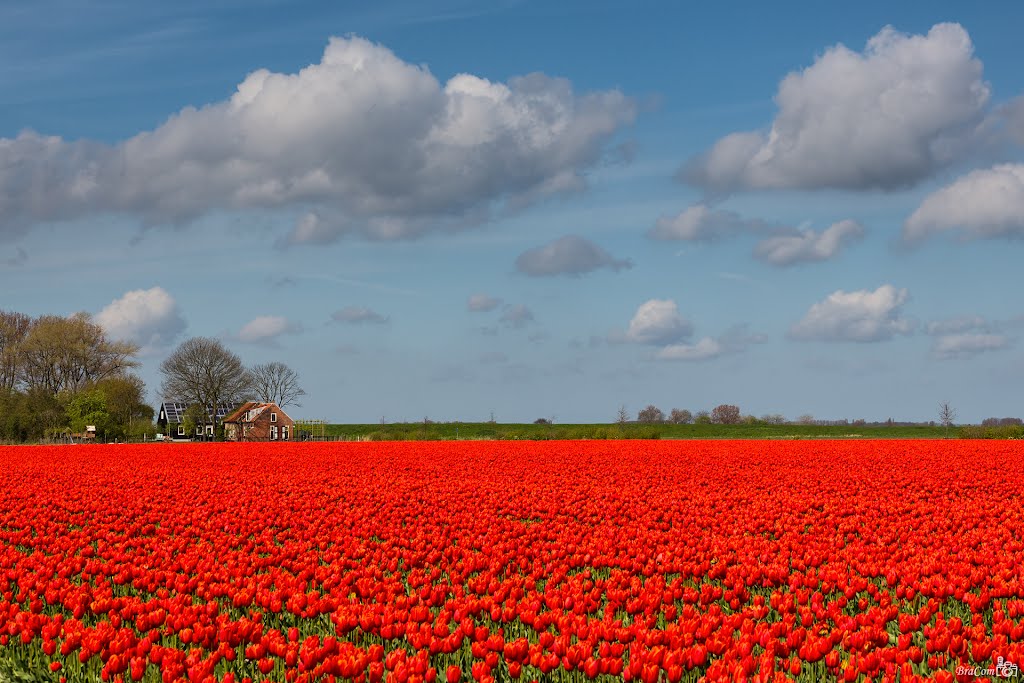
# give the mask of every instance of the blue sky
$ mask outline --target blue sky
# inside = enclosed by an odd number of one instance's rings
[[[111,333],[143,346],[141,374],[158,400],[160,360],[189,335],[217,336],[249,363],[280,359],[298,370],[308,394],[296,416],[346,422],[419,420],[612,421],[619,406],[703,409],[734,402],[747,414],[813,415],[823,419],[936,419],[938,402],[950,400],[964,421],[1022,413],[1018,388],[1024,379],[1020,261],[1024,222],[1024,82],[1015,27],[1024,22],[1020,3],[860,3],[822,8],[819,3],[507,2],[133,2],[45,0],[0,4],[0,307],[34,314],[90,311]]]

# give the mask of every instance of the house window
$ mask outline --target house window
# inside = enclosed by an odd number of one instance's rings
[[[185,435],[185,431],[183,425],[179,425],[177,428],[177,435],[179,436],[183,436]]]
[[[273,423],[277,422],[277,414],[273,412],[271,414],[270,421]]]
[[[278,430],[277,426],[272,426],[271,429],[271,440],[277,440],[278,436]]]
[[[288,426],[282,426],[281,430],[282,434],[282,440],[288,440],[289,438],[289,430]]]
[[[203,430],[202,426],[197,426],[196,429],[196,435],[202,435],[203,431]]]
[[[206,428],[206,432],[207,434],[212,436],[214,434],[214,430],[213,425],[208,425]]]

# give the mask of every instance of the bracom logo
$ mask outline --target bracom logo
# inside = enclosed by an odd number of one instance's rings
[[[1017,664],[1010,662],[999,656],[994,667],[966,666],[961,665],[957,667],[956,672],[957,676],[972,676],[979,677],[984,676],[1000,678],[1017,678],[1020,673],[1020,669]]]

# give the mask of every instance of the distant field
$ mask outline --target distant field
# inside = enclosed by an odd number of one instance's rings
[[[442,440],[465,439],[529,440],[572,439],[803,439],[826,438],[861,439],[911,438],[945,438],[947,431],[941,426],[872,425],[868,426],[773,425],[663,424],[556,424],[552,425],[481,423],[389,423],[385,424],[331,424],[326,426],[326,436],[333,438],[383,440]],[[960,430],[954,427],[948,430],[948,437],[957,438]]]

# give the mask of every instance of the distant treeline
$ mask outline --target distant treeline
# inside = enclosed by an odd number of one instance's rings
[[[141,440],[155,435],[154,409],[145,403],[145,384],[131,370],[138,366],[136,344],[109,339],[102,328],[86,312],[68,316],[45,315],[34,318],[18,312],[0,311],[0,442],[84,439],[94,435],[98,440]],[[818,419],[805,414],[792,421],[777,413],[758,417],[742,414],[738,406],[723,403],[709,411],[671,410],[668,414],[649,404],[633,420],[622,406],[613,424],[555,424],[552,418],[540,418],[532,424],[434,422],[428,419],[416,423],[327,426],[324,438],[382,440],[437,439],[648,439],[671,438],[934,438],[959,436],[966,438],[1024,438],[1024,424],[1020,418],[988,418],[979,426],[953,426],[954,411],[945,403],[940,423],[876,422]],[[270,363],[248,369],[215,339],[193,338],[184,342],[160,367],[173,396],[195,405],[215,405],[250,396],[284,406],[304,395],[295,372],[283,363]],[[239,396],[213,395],[201,379],[221,387],[228,371],[222,368],[233,368]]]
[[[960,428],[959,435],[962,438],[977,439],[1024,439],[1024,426],[1017,424],[1006,424],[1004,425],[967,425]]]
[[[657,424],[632,422],[608,424],[553,424],[549,421],[530,424],[435,422],[427,421],[412,423],[362,424],[331,424],[326,426],[325,437],[331,439],[378,441],[480,439],[511,440],[639,439],[701,439],[862,438],[939,438],[959,436],[961,428],[946,429],[940,425],[917,424],[904,425],[880,423],[872,425],[822,425],[750,423],[728,424],[703,423],[675,424],[666,422]]]
[[[101,440],[138,439],[153,432],[153,409],[145,403],[145,386],[140,378],[129,371],[138,365],[135,358],[139,348],[132,344],[108,339],[103,329],[84,312],[67,317],[46,315],[35,318],[16,312],[0,311],[0,441],[19,442],[83,438],[87,427],[95,427],[95,436]]]

